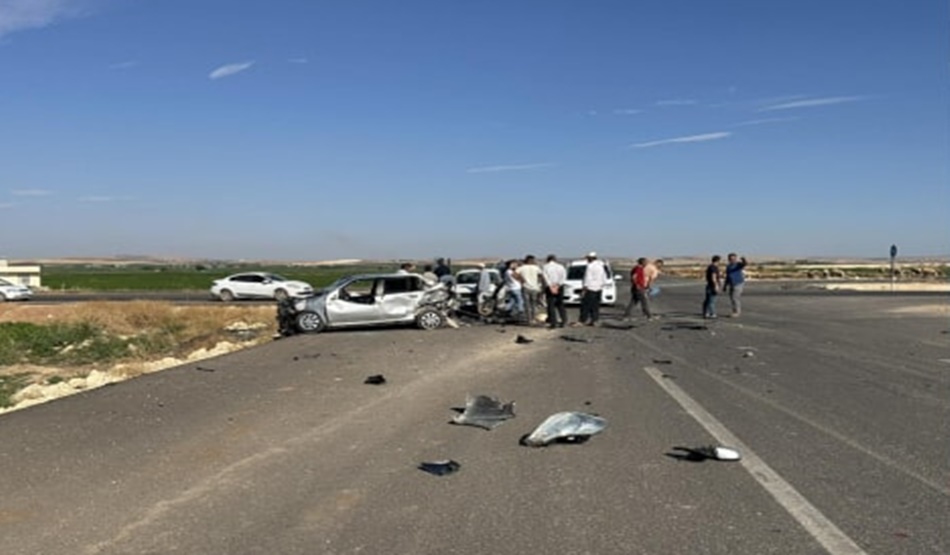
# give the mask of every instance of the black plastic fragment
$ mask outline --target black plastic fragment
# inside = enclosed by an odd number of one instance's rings
[[[658,364],[669,365],[673,363],[673,361],[668,359],[652,359],[653,364]]]
[[[529,344],[534,342],[534,340],[519,334],[516,338],[515,343],[520,344]]]
[[[563,335],[559,337],[565,341],[571,342],[584,343],[590,343],[591,339],[583,338],[571,335]]]
[[[211,373],[216,371],[216,369],[207,367],[199,366],[198,366],[194,369],[198,371]]]
[[[376,385],[381,385],[387,382],[386,378],[381,374],[373,375],[369,376],[364,380],[363,384]]]
[[[418,469],[437,476],[443,476],[457,472],[461,467],[460,463],[453,460],[441,460],[443,461],[423,462],[419,464]]]

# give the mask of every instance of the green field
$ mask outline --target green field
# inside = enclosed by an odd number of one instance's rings
[[[164,290],[191,291],[207,290],[214,280],[236,273],[250,271],[265,271],[279,274],[287,278],[305,281],[317,288],[328,285],[340,277],[357,273],[395,271],[394,265],[375,265],[320,267],[282,266],[178,266],[137,266],[119,267],[95,266],[58,266],[51,265],[43,267],[43,285],[53,290],[65,291],[160,291]]]

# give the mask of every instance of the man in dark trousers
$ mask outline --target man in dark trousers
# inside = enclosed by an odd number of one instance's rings
[[[703,317],[707,319],[713,319],[717,318],[716,309],[716,301],[722,285],[722,278],[718,264],[722,258],[718,255],[714,255],[711,259],[711,263],[707,266],[705,274],[706,284],[705,293],[705,297],[703,305]]]
[[[744,256],[740,258],[736,253],[730,253],[727,257],[727,265],[725,271],[725,290],[729,295],[732,312],[731,317],[739,317],[741,313],[741,296],[743,291],[745,278],[743,269],[747,266],[747,261]]]
[[[547,306],[547,324],[549,328],[563,328],[567,320],[563,288],[567,275],[566,268],[558,262],[555,254],[549,254],[542,269],[543,284]]]
[[[648,319],[652,319],[653,315],[651,311],[649,297],[653,283],[658,273],[657,269],[646,257],[640,257],[630,274],[631,286],[631,298],[624,312],[623,318],[631,318],[633,309],[639,304],[644,316]]]

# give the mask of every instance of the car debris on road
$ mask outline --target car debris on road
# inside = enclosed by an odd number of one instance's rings
[[[685,460],[693,462],[702,462],[706,460],[715,460],[729,462],[739,461],[742,455],[736,450],[732,448],[710,445],[692,448],[680,446],[673,447],[668,456],[681,460]]]
[[[581,412],[560,412],[550,416],[531,433],[520,440],[522,445],[534,447],[543,447],[555,442],[581,443],[605,429],[608,421],[601,417]]]
[[[373,375],[369,376],[364,380],[363,384],[376,385],[381,385],[387,383],[386,378],[382,374]]]
[[[505,421],[515,417],[514,408],[516,402],[502,403],[499,399],[485,395],[468,395],[464,409],[452,418],[452,423],[460,425],[466,425],[478,427],[488,430],[493,429]]]
[[[418,469],[433,475],[442,476],[457,472],[462,465],[456,461],[448,459],[450,460],[444,460],[428,462],[423,462],[418,465]]]

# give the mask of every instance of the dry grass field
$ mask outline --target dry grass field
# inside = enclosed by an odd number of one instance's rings
[[[151,301],[113,302],[103,301],[57,305],[32,305],[28,303],[9,303],[0,305],[0,407],[24,406],[153,371],[251,346],[270,337],[276,330],[273,306],[177,306],[170,303]]]

